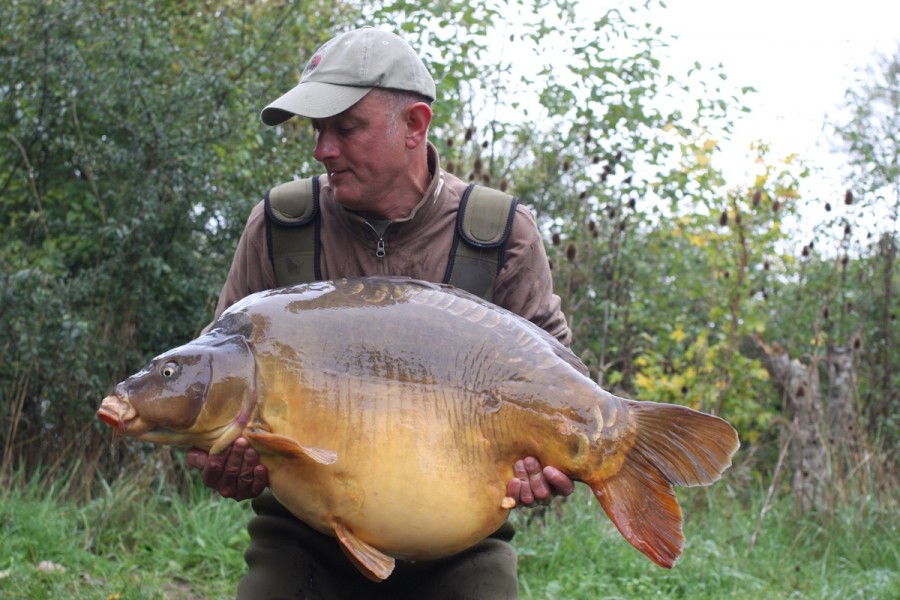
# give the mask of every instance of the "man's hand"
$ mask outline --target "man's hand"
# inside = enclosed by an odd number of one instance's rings
[[[204,451],[194,448],[188,451],[186,458],[189,465],[202,470],[202,480],[205,485],[215,490],[224,497],[239,501],[259,496],[268,484],[267,470],[265,466],[259,463],[259,456],[244,437],[238,437],[235,442],[221,453],[211,457]]]
[[[547,503],[554,495],[569,496],[574,490],[574,482],[553,466],[541,467],[540,461],[533,457],[526,457],[525,459],[517,461],[514,466],[514,472],[515,478],[510,481],[507,488],[507,497],[522,505],[531,506],[536,503]]]

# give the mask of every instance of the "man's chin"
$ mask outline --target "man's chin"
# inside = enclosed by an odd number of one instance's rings
[[[359,210],[360,206],[359,196],[345,186],[332,186],[332,196],[337,203],[347,209],[352,210]]]

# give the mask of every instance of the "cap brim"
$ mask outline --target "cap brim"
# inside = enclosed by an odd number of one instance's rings
[[[310,118],[327,118],[338,114],[348,109],[364,97],[373,88],[338,85],[320,82],[303,82],[280,97],[261,111],[261,119],[264,124],[271,126],[277,125],[296,115],[304,116]]]

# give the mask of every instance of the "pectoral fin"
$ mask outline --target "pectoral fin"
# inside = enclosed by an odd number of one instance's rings
[[[394,559],[356,537],[347,527],[340,523],[335,523],[334,529],[337,537],[346,556],[362,574],[372,581],[379,582],[387,578],[393,571],[395,564]]]
[[[325,465],[334,464],[337,460],[337,454],[333,451],[321,448],[303,446],[293,439],[289,437],[257,430],[246,429],[244,435],[259,452],[298,458],[308,458]]]

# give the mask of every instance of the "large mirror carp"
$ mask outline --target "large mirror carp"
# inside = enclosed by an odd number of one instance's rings
[[[381,581],[391,574],[395,559],[426,560],[454,554],[478,542],[502,526],[513,503],[505,495],[515,461],[531,455],[589,486],[624,538],[660,566],[672,567],[683,549],[682,515],[672,486],[706,485],[718,480],[739,445],[736,432],[725,420],[678,405],[631,401],[607,393],[588,377],[586,367],[556,339],[528,321],[455,288],[401,278],[363,278],[312,283],[253,294],[232,306],[201,337],[155,358],[103,400],[97,415],[120,434],[155,443],[194,446],[217,454],[243,434],[268,468],[270,489],[293,514],[317,530],[338,538],[349,559],[368,577]]]

